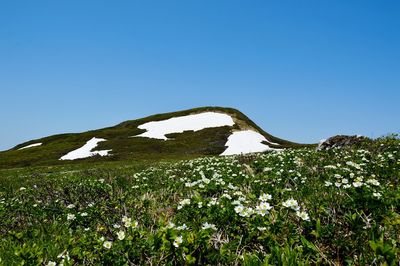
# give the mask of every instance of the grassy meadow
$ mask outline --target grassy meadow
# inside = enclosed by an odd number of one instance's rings
[[[211,156],[186,160],[137,161],[109,162],[0,170],[0,265],[398,265],[400,258],[400,140],[395,136],[378,139],[356,147],[318,151],[312,148],[293,149],[246,156],[228,157]]]

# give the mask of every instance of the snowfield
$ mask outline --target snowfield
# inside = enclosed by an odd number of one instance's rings
[[[98,138],[95,137],[90,140],[83,146],[82,147],[72,151],[65,155],[60,158],[59,160],[72,160],[85,158],[90,157],[96,155],[105,156],[109,155],[107,154],[112,150],[91,151],[97,146],[99,142],[106,141],[106,139]]]
[[[41,143],[33,143],[35,144],[31,144],[24,147],[17,149],[20,150],[30,148],[40,146],[43,144]]]
[[[263,152],[269,150],[278,150],[270,147],[268,145],[262,144],[263,141],[271,143],[264,136],[257,132],[252,130],[246,130],[244,131],[240,131],[234,132],[228,137],[228,141],[225,145],[229,147],[220,155],[235,155],[242,154],[259,152]]]
[[[203,113],[190,115],[178,117],[171,118],[166,120],[150,122],[141,125],[137,128],[148,130],[147,131],[134,137],[143,137],[167,140],[166,134],[175,133],[181,133],[185,131],[198,131],[207,128],[227,126],[232,126],[235,124],[231,116],[227,114],[212,112],[205,112]]]

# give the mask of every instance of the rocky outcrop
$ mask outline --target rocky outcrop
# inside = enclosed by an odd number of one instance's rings
[[[320,142],[317,148],[317,150],[328,150],[334,148],[341,148],[346,146],[350,146],[361,143],[362,142],[367,139],[366,137],[353,135],[354,136],[342,135],[336,135]]]

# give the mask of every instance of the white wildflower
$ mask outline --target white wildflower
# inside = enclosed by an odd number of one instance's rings
[[[309,215],[304,211],[298,211],[297,210],[296,215],[303,220],[308,221],[310,220]]]
[[[232,198],[229,194],[225,193],[220,196],[228,199],[231,200]]]
[[[185,205],[190,205],[190,199],[184,199],[180,201],[178,206],[177,208],[178,210],[182,209]]]
[[[187,230],[188,228],[186,224],[182,224],[182,225],[175,228],[178,230]]]
[[[123,240],[125,237],[125,232],[121,230],[121,232],[120,230],[117,234],[117,236],[119,240]]]
[[[377,192],[373,192],[373,196],[379,199],[379,197],[380,199],[382,195],[380,194],[382,193]]]
[[[240,197],[239,196],[238,201],[242,201],[245,202],[246,200],[246,198],[242,196],[243,197]]]
[[[232,205],[241,205],[241,201],[237,200],[233,200],[235,201],[232,201]]]
[[[237,205],[234,209],[236,213],[240,213],[244,210],[244,206],[243,205]],[[240,202],[238,203],[240,204]]]
[[[202,177],[202,182],[206,184],[209,184],[210,183],[210,179],[204,177],[203,179]]]
[[[206,205],[209,207],[214,206],[214,205],[218,205],[220,203],[218,203],[216,198],[211,198],[210,202]]]
[[[272,198],[273,197],[269,194],[265,194],[265,193],[261,195],[260,194],[259,200],[264,202],[265,201],[271,200]]]
[[[125,227],[127,227],[127,228],[131,226],[132,224],[131,218],[126,217],[128,216],[123,216],[122,221]]]
[[[375,186],[379,186],[380,184],[378,180],[374,179],[369,179],[365,182],[367,183]]]
[[[132,227],[133,228],[137,228],[139,224],[138,221],[134,221],[134,223],[133,221],[131,225]]]
[[[257,214],[261,215],[262,216],[263,216],[269,213],[269,210],[273,209],[272,208],[268,202],[261,202],[257,207],[256,205],[256,210]]]
[[[216,226],[213,224],[211,224],[207,222],[206,222],[202,224],[202,229],[205,230],[210,229],[217,230]]]
[[[174,228],[175,228],[175,224],[173,222],[169,222],[169,225],[168,223],[167,228],[171,229]]]
[[[281,204],[283,205],[283,206],[287,208],[290,208],[297,211],[298,209],[299,211],[299,206],[297,201],[292,198],[288,200],[287,200]]]
[[[112,246],[112,242],[110,241],[106,241],[103,243],[103,247],[107,249],[111,249]]]
[[[230,183],[229,182],[228,187],[229,189],[236,190],[237,188],[237,187],[233,185]]]
[[[250,217],[254,212],[254,210],[252,208],[248,207],[249,208],[245,208],[238,214],[242,217]]]
[[[75,220],[76,218],[75,214],[68,214],[67,216],[67,220]]]
[[[173,243],[173,244],[177,249],[183,241],[182,236],[177,236],[179,237],[176,237]]]

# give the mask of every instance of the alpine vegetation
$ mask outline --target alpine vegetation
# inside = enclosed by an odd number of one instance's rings
[[[101,162],[94,167],[90,164],[77,164],[19,169],[1,170],[0,211],[0,262],[4,265],[377,265],[397,265],[400,258],[400,190],[399,186],[400,166],[400,140],[396,137],[386,137],[360,144],[356,147],[335,148],[321,151],[312,148],[271,150],[264,153],[234,156],[209,156],[186,160],[166,159],[159,161]]]

